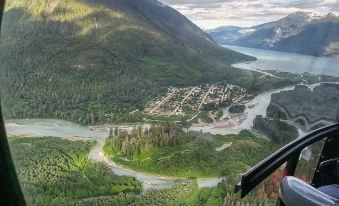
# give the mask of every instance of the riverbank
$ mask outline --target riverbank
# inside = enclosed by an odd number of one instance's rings
[[[165,176],[159,176],[132,170],[122,166],[108,159],[103,153],[103,148],[106,139],[109,135],[109,126],[107,125],[94,127],[87,127],[74,123],[61,120],[47,119],[25,119],[23,120],[10,120],[6,121],[6,128],[9,135],[32,137],[46,137],[46,136],[66,138],[70,139],[85,138],[93,139],[97,141],[97,145],[91,151],[90,158],[95,161],[104,162],[116,174],[122,176],[124,175],[134,177],[143,183],[144,189],[161,189],[170,187],[177,183],[188,181],[190,180]],[[283,91],[293,90],[296,86],[292,86],[261,93],[263,94],[258,95],[246,104],[246,108],[244,114],[246,114],[246,118],[237,125],[233,125],[228,122],[228,120],[218,122],[199,127],[191,127],[190,130],[214,134],[220,134],[224,135],[229,134],[237,134],[242,130],[252,128],[254,118],[258,115],[266,116],[266,110],[271,100],[271,95]],[[222,181],[223,177],[215,177],[211,178],[199,178],[198,181],[200,187],[211,187],[215,186]],[[136,126],[149,127],[149,125],[135,124],[128,124],[124,125],[113,125],[129,130]],[[316,85],[320,85],[318,84],[309,85],[310,89]]]
[[[233,66],[240,69],[245,69],[255,71],[262,73],[267,73],[267,71],[275,71],[286,72],[294,74],[302,74],[306,73],[316,75],[326,75],[334,77],[339,77],[339,70],[337,69],[339,64],[339,60],[334,58],[324,57],[318,57],[299,54],[268,50],[251,48],[241,47],[237,46],[223,45],[225,47],[234,51],[256,57],[257,61],[246,62],[234,64]]]
[[[296,86],[289,86],[280,89],[276,89],[265,92],[260,94],[256,96],[251,100],[245,104],[246,108],[242,114],[234,115],[228,115],[228,108],[223,109],[224,114],[220,121],[216,121],[212,123],[204,123],[196,124],[189,128],[189,130],[201,132],[206,133],[226,135],[229,134],[237,134],[241,131],[246,129],[248,130],[253,127],[253,121],[257,115],[266,116],[267,109],[271,102],[272,95],[277,93],[295,90]],[[318,86],[322,84],[333,84],[337,85],[339,82],[319,82],[321,83],[309,84],[299,84],[307,86],[311,90]],[[306,129],[302,127],[298,127],[299,130]],[[303,132],[309,132],[308,130]],[[329,121],[325,123],[330,123]]]
[[[142,182],[144,190],[153,189],[161,189],[168,188],[178,183],[181,183],[189,181],[189,179],[184,179],[153,175],[135,171],[128,169],[110,160],[104,156],[102,149],[109,134],[109,131],[105,130],[91,130],[87,127],[70,122],[61,120],[45,119],[26,119],[22,120],[10,120],[6,121],[6,128],[8,135],[28,137],[60,137],[66,139],[78,137],[84,139],[92,139],[98,142],[96,145],[90,152],[89,158],[96,161],[105,163],[116,175],[123,176],[131,176]],[[213,187],[223,180],[223,177],[216,177],[214,178],[202,178],[197,180],[199,187]]]
[[[266,112],[267,108],[271,101],[271,95],[283,91],[293,90],[296,86],[290,86],[279,89],[275,89],[260,94],[256,96],[250,101],[245,104],[246,108],[243,114],[246,115],[246,118],[241,118],[241,122],[237,116],[233,119],[229,119],[212,123],[213,124],[206,124],[202,126],[193,126],[188,130],[195,131],[201,131],[204,133],[219,134],[223,135],[230,134],[237,134],[241,131],[246,129],[250,130],[253,126],[253,121],[257,115],[266,116]],[[225,118],[225,114],[228,114],[227,108],[223,109],[224,115],[222,118]]]

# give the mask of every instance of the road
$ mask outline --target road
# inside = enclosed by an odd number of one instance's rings
[[[200,111],[201,108],[209,94],[212,90],[214,86],[214,83],[208,90],[205,94],[197,110]]]
[[[173,116],[179,109],[180,109],[187,99],[191,96],[195,89],[196,89],[199,87],[195,87],[190,90],[190,91],[184,98],[180,103],[175,109],[172,113]]]
[[[189,122],[196,118],[201,112],[200,110],[205,101],[209,94],[212,90],[214,86],[214,83],[208,90],[205,94],[201,101],[197,110],[197,112],[193,117],[188,120]]]
[[[150,112],[151,115],[156,109],[157,109],[162,106],[165,102],[169,101],[172,97],[178,90],[174,89],[176,90],[174,90],[163,100],[154,107]]]

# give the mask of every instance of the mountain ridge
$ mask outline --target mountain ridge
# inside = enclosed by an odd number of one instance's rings
[[[269,49],[281,51],[298,53],[316,56],[339,56],[339,46],[336,45],[339,41],[339,36],[336,35],[339,27],[339,16],[333,12],[331,12],[326,15],[322,16],[309,12],[302,12],[295,12],[279,20],[258,25],[246,28],[241,28],[236,32],[225,29],[223,30],[219,28],[213,31],[210,31],[210,35],[220,44],[224,44],[265,49]],[[325,31],[328,33],[321,32],[321,30]],[[242,31],[249,31],[247,32],[240,32]]]
[[[7,2],[2,29],[2,43],[0,47],[0,61],[2,62],[0,82],[4,109],[6,118],[55,118],[66,119],[85,124],[143,121],[143,115],[139,113],[130,115],[131,111],[141,111],[145,103],[166,90],[168,86],[190,85],[221,80],[233,80],[244,76],[244,72],[233,68],[230,64],[241,61],[255,60],[255,58],[234,52],[218,45],[203,31],[178,12],[173,9],[154,0],[37,0],[28,2],[19,0],[12,0]]]

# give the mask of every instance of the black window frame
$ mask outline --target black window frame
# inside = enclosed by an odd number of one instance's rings
[[[19,182],[10,151],[10,150],[6,133],[4,120],[2,115],[1,100],[0,98],[0,205],[15,206],[24,206],[26,205],[22,191]],[[5,0],[0,0],[0,33],[1,29],[5,4]],[[1,67],[1,62],[0,65]]]

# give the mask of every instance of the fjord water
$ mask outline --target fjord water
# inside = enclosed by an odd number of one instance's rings
[[[334,58],[324,57],[317,57],[298,54],[293,53],[281,52],[269,50],[250,48],[235,46],[223,45],[227,48],[241,53],[256,57],[258,61],[238,63],[233,65],[234,67],[242,69],[253,70],[257,71],[270,70],[274,70],[293,73],[308,73],[312,74],[334,76],[339,77],[339,60]]]
[[[303,73],[317,74],[318,75],[339,76],[339,61],[333,58],[323,57],[317,57],[291,53],[268,50],[250,48],[244,47],[224,45],[226,48],[252,56],[256,57],[257,61],[232,64],[235,68],[258,71],[268,75],[273,75],[265,71],[278,71],[302,74]],[[271,99],[271,95],[282,91],[293,90],[296,86],[288,86],[288,87],[267,91],[258,95],[252,100],[246,104],[247,106],[245,112],[247,115],[246,119],[238,125],[233,127],[227,128],[223,127],[223,125],[219,123],[214,123],[206,125],[202,127],[198,126],[194,126],[189,129],[196,131],[208,132],[214,134],[236,134],[243,130],[252,128],[254,119],[258,115],[266,116],[266,111]],[[320,84],[309,85],[310,89]],[[299,129],[299,135],[301,136],[305,134]],[[228,108],[224,109],[224,114],[227,113]],[[249,105],[257,105],[254,107],[250,108]]]
[[[11,120],[7,121],[6,127],[8,134],[12,135],[27,136],[38,136],[36,137],[49,136],[60,137],[64,138],[77,136],[78,137],[87,137],[98,141],[97,146],[91,151],[90,156],[92,160],[106,163],[112,170],[116,174],[130,176],[134,177],[143,183],[144,189],[160,189],[169,187],[178,182],[186,181],[188,180],[163,177],[134,171],[120,166],[109,160],[104,156],[102,150],[105,140],[108,136],[108,131],[92,131],[87,127],[65,121],[52,119],[48,120],[34,119],[28,119],[26,120]],[[325,74],[333,76],[339,76],[339,61],[334,59],[323,57],[316,57],[266,50],[230,46],[226,46],[227,48],[256,57],[258,60],[254,62],[239,63],[232,66],[243,69],[256,70],[276,70],[297,73],[302,73],[306,72],[314,74]],[[255,104],[257,106],[246,109],[247,117],[240,125],[230,128],[217,127],[214,123],[204,127],[192,127],[191,130],[207,132],[218,134],[232,134],[240,132],[243,129],[250,129],[253,125],[253,120],[257,114],[265,116],[267,107],[270,101],[271,94],[286,90],[292,90],[294,86],[282,88],[265,92],[255,97],[248,105]],[[220,177],[204,179],[198,179],[198,183],[200,187],[212,187],[217,185],[224,178]]]

